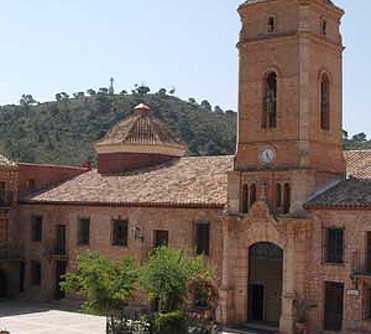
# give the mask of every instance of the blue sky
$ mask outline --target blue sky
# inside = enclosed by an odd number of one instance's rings
[[[0,104],[16,103],[23,93],[30,93],[39,101],[52,100],[56,92],[65,91],[69,93],[107,86],[111,76],[115,78],[117,90],[131,89],[135,83],[145,83],[153,89],[176,87],[177,95],[184,98],[208,99],[215,106],[237,109],[238,58],[235,46],[240,28],[240,21],[235,9],[243,0],[162,0],[158,1],[140,0],[131,1],[126,0],[4,0],[0,4],[1,18],[0,22],[2,57],[0,76]],[[347,14],[344,19],[342,27],[346,49],[344,56],[344,127],[351,133],[366,131],[371,137],[371,61],[371,40],[369,27],[371,7],[371,0],[336,0],[337,4],[346,10]]]

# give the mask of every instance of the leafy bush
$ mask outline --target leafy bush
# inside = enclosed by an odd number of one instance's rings
[[[115,262],[96,252],[87,252],[80,254],[77,260],[77,272],[66,274],[64,282],[60,283],[62,288],[67,292],[76,294],[87,299],[84,304],[83,309],[88,312],[98,314],[109,314],[112,310],[122,308],[133,295],[139,275],[138,268],[133,259],[129,257],[122,258],[121,261]]]
[[[189,257],[181,250],[165,247],[157,248],[144,266],[142,273],[141,281],[142,285],[147,292],[151,300],[158,302],[160,312],[173,312],[183,308],[187,303],[187,297],[189,297],[190,290],[189,288],[192,281],[199,280],[211,281],[213,276],[214,270],[212,267],[205,265],[203,256],[194,257]]]

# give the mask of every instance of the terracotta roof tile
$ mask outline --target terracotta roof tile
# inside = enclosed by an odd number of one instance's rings
[[[227,200],[227,172],[232,170],[233,156],[216,156],[214,157],[189,157],[177,159],[161,165],[143,170],[138,170],[118,176],[101,176],[96,169],[83,174],[59,186],[25,199],[29,201],[50,202],[77,202],[100,203],[150,203],[154,204],[169,203],[188,203],[210,205],[224,205]]]
[[[348,151],[344,151],[345,158],[347,165],[347,176],[353,176],[359,178],[371,178],[371,150],[350,150]]]
[[[350,178],[333,184],[333,186],[324,191],[308,201],[305,206],[308,207],[343,208],[354,208],[371,207],[371,179],[364,179]]]
[[[215,156],[213,157],[189,157],[177,159],[161,165],[142,170],[137,170],[118,176],[102,176],[95,170],[83,174],[54,188],[29,197],[25,201],[63,203],[69,202],[104,203],[115,203],[160,204],[171,203],[175,204],[224,205],[227,201],[227,172],[233,169],[233,156]],[[371,205],[371,151],[344,151],[348,174],[364,179],[353,178],[329,185],[307,202],[307,206],[360,206]]]

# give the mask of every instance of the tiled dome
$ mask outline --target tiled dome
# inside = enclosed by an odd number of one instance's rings
[[[165,124],[154,117],[151,108],[143,104],[141,104],[134,108],[134,113],[120,122],[109,131],[105,137],[95,143],[95,148],[98,155],[98,170],[104,174],[109,174],[121,172],[125,170],[139,168],[161,163],[168,160],[181,157],[183,157],[188,148],[176,138]]]

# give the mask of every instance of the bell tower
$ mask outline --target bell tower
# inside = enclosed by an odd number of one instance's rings
[[[239,7],[242,24],[242,28],[238,45],[240,56],[238,138],[234,169],[229,176],[229,204],[231,211],[246,213],[253,202],[260,198],[264,197],[271,208],[281,214],[298,214],[303,213],[302,205],[314,191],[327,183],[344,176],[345,166],[342,149],[342,58],[343,46],[340,31],[340,21],[344,12],[329,0],[248,0]]]

